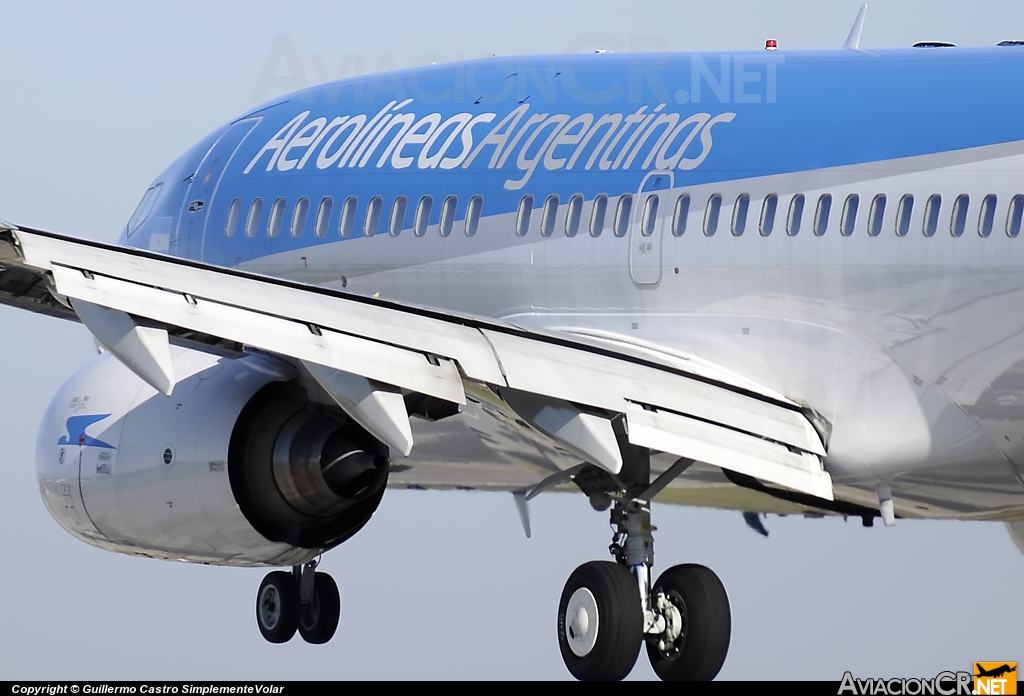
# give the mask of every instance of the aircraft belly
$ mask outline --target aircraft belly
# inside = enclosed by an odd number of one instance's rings
[[[557,469],[549,446],[508,427],[486,422],[492,417],[471,407],[467,412],[434,423],[413,419],[413,430],[416,444],[409,458],[394,461],[389,487],[416,490],[519,491],[534,485]],[[956,464],[923,468],[893,477],[893,489],[898,492],[895,512],[905,518],[934,519],[938,518],[1013,519],[1024,513],[1024,498],[1015,477],[1000,454],[994,454],[987,460],[974,462],[969,468]],[[821,510],[734,485],[719,468],[697,462],[676,479],[655,498],[660,503],[778,514],[821,515]],[[835,486],[836,498],[872,509],[877,503],[873,485],[850,482]],[[677,457],[661,453],[652,456],[652,471],[655,476],[671,467]],[[580,493],[573,483],[553,487],[552,492]]]
[[[466,413],[433,423],[414,419],[413,430],[416,444],[409,458],[394,461],[389,482],[390,488],[420,490],[517,491],[534,485],[555,470],[535,441],[506,432],[507,438],[491,432],[486,440],[468,424],[478,417]],[[818,513],[814,510],[738,486],[728,480],[719,468],[698,463],[692,466],[656,497],[658,503],[782,514]],[[652,472],[657,475],[669,468],[678,458],[668,455],[652,456]],[[552,488],[552,492],[581,493],[574,483],[565,483]],[[509,516],[513,520],[514,506],[509,501]]]

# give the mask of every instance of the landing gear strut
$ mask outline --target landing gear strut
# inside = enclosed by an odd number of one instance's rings
[[[727,592],[718,577],[706,567],[693,564],[677,565],[665,571],[652,586],[651,572],[654,562],[654,543],[649,500],[688,464],[667,470],[654,484],[639,489],[635,497],[608,496],[615,501],[609,517],[614,531],[610,550],[615,562],[592,561],[574,570],[562,593],[558,616],[559,643],[564,663],[575,678],[583,680],[621,680],[631,671],[639,654],[641,643],[645,643],[651,664],[659,678],[669,681],[711,680],[718,674],[728,651],[731,628],[731,616]]]
[[[303,565],[294,567],[292,572],[274,571],[266,575],[257,594],[256,607],[257,623],[261,633],[266,640],[273,643],[283,643],[291,640],[297,630],[304,640],[313,644],[324,644],[334,636],[340,617],[340,596],[336,583],[329,574],[316,572],[316,560]]]

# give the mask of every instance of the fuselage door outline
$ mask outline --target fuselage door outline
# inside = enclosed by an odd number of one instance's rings
[[[209,150],[196,170],[189,185],[178,220],[175,239],[171,242],[170,253],[185,258],[203,258],[206,246],[206,238],[210,223],[226,216],[228,201],[218,209],[219,216],[213,215],[217,193],[228,167],[241,146],[262,118],[256,117],[237,122],[230,127]]]
[[[672,209],[666,195],[674,186],[674,174],[670,171],[655,171],[647,174],[642,181],[637,192],[629,233],[629,262],[630,274],[635,284],[640,287],[655,286],[660,282],[662,271],[662,246],[663,230],[666,213]],[[655,195],[659,198],[656,202],[651,200]]]

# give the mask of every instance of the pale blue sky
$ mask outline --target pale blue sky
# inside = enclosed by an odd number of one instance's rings
[[[582,496],[543,495],[533,503],[533,540],[524,539],[510,495],[390,491],[371,525],[323,561],[341,587],[344,608],[338,635],[326,646],[265,644],[254,625],[254,596],[263,571],[199,567],[125,557],[88,547],[63,532],[45,511],[35,486],[34,439],[43,409],[60,384],[93,353],[91,338],[81,327],[0,308],[0,548],[6,571],[0,575],[0,621],[5,637],[0,654],[0,679],[90,678],[97,679],[566,678],[555,639],[555,610],[564,579],[579,562],[605,557],[609,536],[606,515],[593,513]],[[481,55],[555,52],[599,38],[611,48],[748,49],[775,37],[784,48],[841,47],[860,2],[372,2],[12,3],[0,2],[0,218],[65,233],[113,240],[151,179],[197,139],[275,91],[262,78],[274,38],[282,33],[294,48],[302,73],[281,66],[277,74],[296,88],[361,60],[365,69]],[[685,561],[706,563],[722,576],[732,599],[735,634],[721,678],[840,678],[847,668],[859,676],[931,676],[943,669],[968,669],[973,660],[1023,660],[1024,562],[1000,524],[900,521],[894,529],[862,529],[857,521],[769,518],[767,540],[746,529],[738,513],[655,507],[658,568]],[[925,38],[981,46],[1024,36],[1024,2],[900,2],[872,2],[862,43],[866,47],[904,46]],[[633,677],[654,677],[642,655]]]

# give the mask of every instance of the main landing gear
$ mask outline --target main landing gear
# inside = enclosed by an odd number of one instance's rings
[[[562,658],[571,674],[579,680],[621,680],[632,670],[643,642],[657,677],[667,681],[711,680],[719,673],[729,649],[731,618],[728,596],[720,580],[708,567],[692,564],[678,565],[665,570],[652,586],[651,569],[655,560],[649,499],[682,469],[663,481],[661,477],[636,498],[616,497],[610,514],[614,533],[610,550],[615,561],[592,561],[577,568],[570,576],[561,595],[558,614],[558,635]],[[592,502],[603,498],[591,494]]]
[[[333,578],[325,573],[315,571],[316,560],[304,565],[294,567],[292,572],[274,571],[266,575],[258,591],[256,603],[256,619],[261,633],[266,640],[273,643],[283,643],[289,641],[297,630],[304,640],[313,644],[324,644],[333,637],[339,621],[341,607],[339,591]]]

